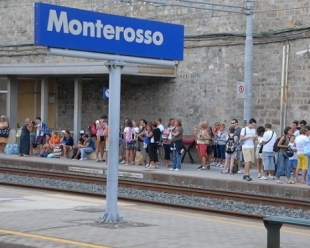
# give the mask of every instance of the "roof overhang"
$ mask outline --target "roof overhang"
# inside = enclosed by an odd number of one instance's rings
[[[85,76],[100,76],[109,74],[107,67],[105,66],[105,62],[85,62],[83,63],[40,63],[18,64],[0,64],[0,76],[78,76],[76,75]],[[157,77],[176,78],[176,66],[171,67],[159,66],[146,65],[136,64],[126,64],[122,70],[122,75],[140,76]]]

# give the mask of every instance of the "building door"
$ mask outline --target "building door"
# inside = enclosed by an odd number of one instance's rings
[[[26,118],[30,118],[34,120],[37,117],[41,115],[41,79],[24,79],[22,80],[18,80],[18,127],[19,127],[24,123]],[[55,83],[53,80],[49,80],[48,83],[49,98],[48,109],[48,124],[47,122],[49,128],[55,128]]]

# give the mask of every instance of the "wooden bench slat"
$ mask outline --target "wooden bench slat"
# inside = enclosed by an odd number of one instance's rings
[[[265,221],[276,223],[290,224],[294,225],[309,226],[310,228],[310,219],[305,219],[289,217],[281,216],[269,216],[262,219]]]

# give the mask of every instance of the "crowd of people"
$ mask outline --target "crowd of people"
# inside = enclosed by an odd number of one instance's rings
[[[261,180],[273,179],[276,183],[280,184],[284,183],[280,179],[281,175],[286,175],[286,183],[291,184],[297,183],[310,184],[310,174],[308,170],[310,159],[310,154],[305,154],[305,148],[310,140],[310,128],[304,120],[300,122],[294,120],[291,125],[286,127],[280,137],[278,138],[276,133],[272,129],[272,125],[268,123],[263,126],[256,127],[256,120],[252,118],[249,121],[248,125],[242,128],[238,126],[238,119],[232,119],[228,133],[225,129],[225,124],[216,122],[212,128],[209,126],[208,122],[204,122],[200,123],[200,128],[194,130],[197,146],[198,153],[201,159],[201,165],[197,168],[200,170],[210,169],[212,165],[223,168],[222,174],[233,174],[233,167],[237,164],[237,172],[241,174],[241,163],[244,162],[244,171],[243,180],[249,181],[253,180],[250,175],[251,166],[256,160],[258,173],[257,177]],[[233,140],[234,149],[228,148],[229,140]]]
[[[194,129],[193,134],[195,138],[197,152],[200,159],[198,170],[210,170],[212,165],[222,168],[221,174],[241,174],[242,164],[244,164],[243,180],[252,181],[250,174],[251,166],[256,159],[257,171],[257,177],[261,180],[274,179],[277,184],[283,183],[280,179],[281,175],[286,175],[286,182],[290,184],[297,183],[310,184],[310,176],[308,170],[310,158],[304,151],[310,139],[310,128],[305,121],[293,121],[291,126],[287,126],[279,137],[272,129],[272,125],[268,123],[263,126],[256,127],[256,120],[252,118],[245,127],[238,127],[238,119],[231,119],[231,125],[227,131],[224,123],[217,122],[210,128],[208,121],[199,122],[199,127]],[[159,164],[164,159],[164,164],[169,170],[180,171],[182,162],[181,157],[184,150],[183,139],[183,127],[180,119],[170,118],[166,126],[162,124],[161,117],[148,123],[144,118],[138,121],[125,118],[124,122],[120,129],[120,162],[126,165],[139,164],[152,169],[159,168]],[[33,145],[38,147],[38,155],[45,157],[57,150],[62,158],[67,158],[70,150],[74,151],[71,159],[87,160],[86,153],[95,152],[97,162],[108,162],[108,127],[107,116],[103,114],[94,124],[93,130],[89,130],[85,133],[82,129],[80,139],[75,146],[69,130],[63,130],[60,135],[54,132],[50,132],[46,124],[42,123],[41,118],[37,117],[34,122],[28,117],[21,129],[19,156],[28,156],[33,154]],[[6,117],[2,114],[0,122],[0,135],[2,130],[9,127]],[[7,142],[7,137],[0,137],[0,151],[2,153]],[[138,154],[142,158],[137,161]]]

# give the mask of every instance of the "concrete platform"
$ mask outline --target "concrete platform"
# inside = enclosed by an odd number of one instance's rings
[[[267,232],[262,221],[251,221],[243,219],[227,218],[220,216],[193,213],[162,208],[118,202],[117,211],[126,223],[100,223],[99,219],[105,211],[105,201],[89,197],[84,197],[19,188],[1,187],[0,192],[0,247],[25,248],[75,248],[79,247],[100,248],[158,248],[162,247],[169,248],[186,248],[190,247],[227,248],[237,247],[252,248],[261,248],[266,247]],[[283,226],[281,230],[281,248],[308,247],[310,234],[308,229],[302,229],[294,227]]]
[[[196,170],[199,164],[192,164],[187,162],[182,164],[182,171],[169,171],[163,164],[159,164],[159,169],[145,169],[144,166],[126,166],[122,164],[119,164],[119,175],[125,177],[139,178],[149,180],[155,180],[160,182],[177,183],[188,185],[192,184],[218,188],[262,192],[290,196],[309,198],[310,196],[310,188],[308,185],[298,184],[285,184],[285,178],[282,178],[283,184],[276,184],[274,180],[259,180],[257,177],[257,173],[255,168],[251,168],[252,181],[248,182],[242,179],[243,174],[236,174],[232,175],[228,174],[221,174],[221,169],[216,167],[211,167],[211,170],[200,171]],[[74,171],[89,174],[105,174],[108,166],[103,163],[98,163],[93,160],[78,161],[69,159],[58,158],[24,157],[20,157],[16,155],[10,155],[0,154],[0,164],[5,165],[26,166],[34,168],[47,169],[52,169],[62,171]]]

